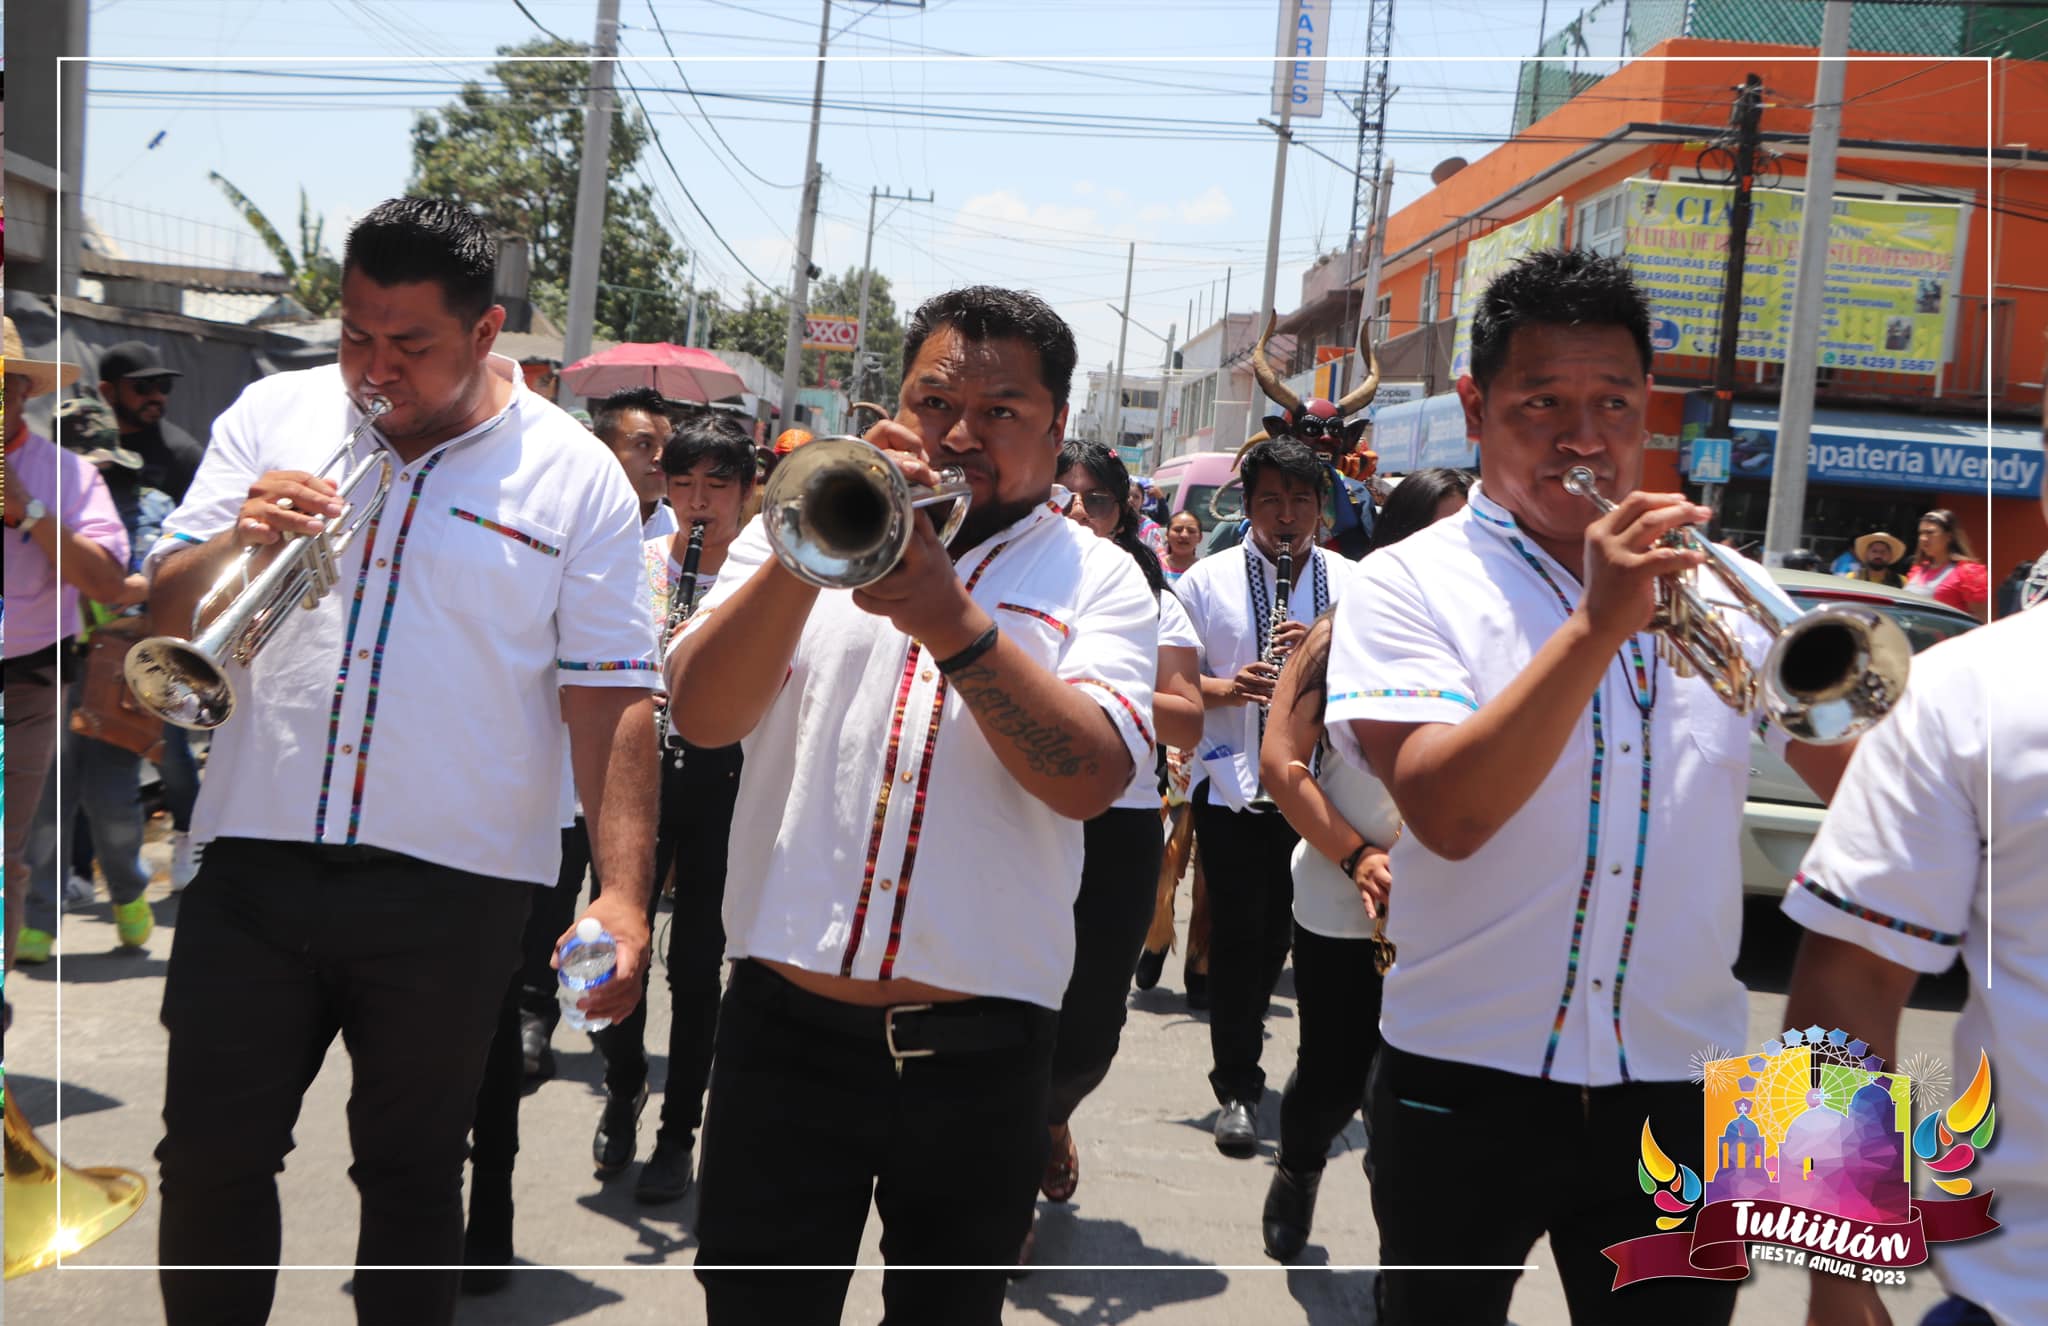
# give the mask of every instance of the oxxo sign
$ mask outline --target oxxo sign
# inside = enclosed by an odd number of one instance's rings
[[[859,342],[859,319],[845,315],[807,314],[803,348],[833,351],[853,351]]]

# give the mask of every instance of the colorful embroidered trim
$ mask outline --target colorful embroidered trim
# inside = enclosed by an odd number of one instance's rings
[[[560,549],[542,542],[522,532],[463,509],[451,506],[448,511],[450,515],[511,539],[552,557],[560,557]]]
[[[1112,696],[1131,719],[1139,734],[1150,746],[1157,744],[1143,717],[1130,700],[1114,687],[1105,682],[1091,678],[1069,679],[1069,685],[1096,687]]]
[[[1071,629],[1069,625],[1046,613],[1032,608],[1010,603],[997,603],[997,610],[1012,612],[1039,620],[1057,630],[1063,638],[1071,635]]]
[[[1482,493],[1478,498],[1468,503],[1468,508],[1474,516],[1498,528],[1514,531],[1520,528],[1509,514]]]
[[[174,540],[193,545],[202,544],[207,541],[192,534],[181,532],[174,532],[168,536]]]
[[[337,750],[338,734],[354,650],[354,643],[365,597],[367,577],[384,506],[371,519],[361,541],[364,550],[346,626],[340,665],[333,692],[321,783],[316,806],[315,841],[325,842],[326,822]]]
[[[871,817],[870,831],[860,888],[840,972],[840,976],[850,976],[863,935],[886,817],[900,751],[901,735],[908,698],[915,678],[920,645],[913,641],[907,651],[894,707],[879,791]]]
[[[391,552],[387,594],[372,655],[362,732],[358,743],[356,767],[346,844],[353,845],[357,840],[366,783],[367,767],[380,691],[381,670],[395,608],[403,555],[424,484],[441,459],[449,453],[445,449],[430,457],[419,469]]]
[[[1434,689],[1400,688],[1382,688],[1338,693],[1330,696],[1328,702],[1333,705],[1341,701],[1357,698],[1423,698],[1452,700],[1476,712],[1479,706],[1474,699],[1458,692]]]
[[[1642,771],[1640,783],[1637,840],[1630,897],[1613,985],[1611,1012],[1620,1074],[1623,1082],[1631,1081],[1622,1034],[1621,1016],[1623,993],[1639,910],[1650,825],[1652,750],[1652,725],[1649,707],[1641,708]],[[1643,675],[1646,668],[1640,648],[1632,637],[1630,644],[1638,677]],[[1654,687],[1654,672],[1650,680]]]
[[[1794,876],[1794,883],[1835,908],[1849,915],[1911,937],[1942,946],[1954,947],[1959,945],[1962,936],[1909,922],[1844,898],[1821,883],[1802,872]]]
[[[659,666],[653,661],[637,660],[610,660],[589,662],[557,660],[557,668],[564,671],[581,672],[642,671],[660,671]]]
[[[942,674],[937,681],[915,788],[910,823],[907,829],[903,862],[898,877],[889,935],[878,974],[880,979],[892,979],[895,960],[899,951],[912,874],[921,838],[922,824],[948,684]]]

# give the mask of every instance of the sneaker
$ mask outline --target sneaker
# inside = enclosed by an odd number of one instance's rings
[[[530,1080],[544,1080],[554,1075],[555,1065],[549,1038],[549,1029],[540,1015],[522,1009],[520,1015],[522,1066],[524,1076]]]
[[[51,933],[32,928],[24,928],[18,933],[15,951],[14,960],[16,966],[35,965],[48,962],[55,938]]]
[[[146,898],[139,897],[127,903],[116,903],[113,909],[119,941],[125,947],[138,948],[144,945],[154,929],[154,916],[150,905]]]
[[[87,908],[97,901],[97,888],[91,879],[72,873],[64,882],[62,904],[65,909],[72,910]]]
[[[180,831],[173,834],[173,853],[170,871],[170,886],[173,893],[181,892],[196,876],[201,866],[205,849],[203,845],[194,842],[189,831]]]
[[[692,1185],[693,1147],[689,1142],[678,1143],[658,1134],[654,1149],[642,1168],[635,1185],[634,1196],[637,1203],[648,1205],[663,1204],[679,1200],[686,1195]]]

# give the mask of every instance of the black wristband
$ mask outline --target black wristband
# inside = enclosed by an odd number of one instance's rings
[[[999,634],[997,626],[992,623],[988,629],[962,650],[948,658],[937,661],[935,665],[939,672],[950,675],[974,662],[991,650],[995,646]]]
[[[1360,845],[1349,854],[1340,864],[1340,868],[1346,877],[1354,876],[1358,865],[1364,855],[1373,848],[1369,841],[1362,841]]]

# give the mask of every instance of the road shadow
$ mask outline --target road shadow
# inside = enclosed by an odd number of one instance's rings
[[[637,1162],[595,1191],[576,1198],[577,1204],[616,1223],[634,1235],[636,1248],[619,1259],[626,1265],[667,1265],[677,1260],[677,1254],[696,1247],[693,1230],[698,1208],[698,1187],[694,1184],[682,1200],[659,1205],[642,1205],[633,1197],[633,1187],[640,1168]]]
[[[33,1128],[41,1131],[54,1125],[57,1115],[57,1089],[54,1080],[9,1071],[5,1078],[5,1089]],[[66,1119],[125,1107],[128,1102],[68,1082],[64,1087],[62,1103]],[[54,1147],[54,1140],[45,1140]]]
[[[545,1326],[575,1320],[624,1300],[623,1293],[592,1283],[570,1272],[538,1267],[514,1269],[509,1286],[489,1295],[459,1296],[454,1321],[479,1326]],[[344,1297],[353,1298],[353,1279],[341,1284],[339,1291]]]
[[[1038,1269],[1010,1284],[1006,1300],[1014,1308],[1035,1313],[1062,1326],[1114,1326],[1150,1312],[1213,1297],[1228,1287],[1224,1273],[1176,1251],[1150,1247],[1136,1228],[1123,1221],[1085,1218],[1064,1207],[1044,1207],[1036,1228],[1034,1261],[1052,1268],[1086,1262],[1106,1269]],[[1132,1274],[1129,1267],[1146,1267],[1144,1273]]]
[[[1742,942],[1734,973],[1750,991],[1785,994],[1804,929],[1781,912],[1780,898],[1760,896],[1745,897]],[[1960,961],[1939,975],[1919,977],[1907,1006],[1924,1010],[1951,1012],[1961,1010],[1968,997],[1971,981],[1967,968]]]
[[[162,955],[146,949],[116,945],[97,951],[66,947],[61,960],[62,978],[65,984],[96,984],[143,979],[162,979],[167,971],[168,949]],[[61,963],[53,961],[26,967],[9,973],[9,978],[41,983],[56,983]]]
[[[1328,1270],[1328,1250],[1319,1244],[1310,1243],[1290,1265],[1286,1273],[1287,1290],[1304,1311],[1303,1320],[1310,1326],[1369,1326],[1379,1320],[1374,1294],[1377,1272],[1354,1270]]]

